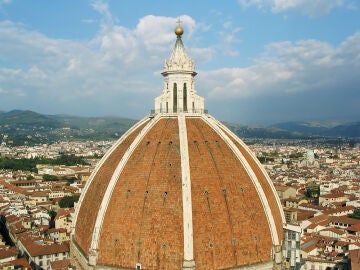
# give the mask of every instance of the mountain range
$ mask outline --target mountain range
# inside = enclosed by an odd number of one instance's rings
[[[53,141],[60,140],[82,139],[89,140],[101,140],[114,139],[118,138],[138,120],[119,117],[82,117],[66,115],[48,115],[26,110],[12,110],[14,111],[4,112],[0,111],[0,134],[8,140],[12,140],[14,144],[21,144],[21,140],[28,143],[49,143]],[[360,138],[360,121],[347,123],[331,122],[289,122],[266,126],[257,126],[243,125],[231,123],[224,123],[240,137],[245,138],[263,138],[296,139],[330,137]]]

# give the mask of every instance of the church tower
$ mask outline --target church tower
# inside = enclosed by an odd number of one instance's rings
[[[177,39],[169,60],[165,61],[164,70],[162,74],[164,77],[164,81],[162,95],[155,99],[155,112],[166,113],[177,113],[181,112],[200,113],[204,113],[204,99],[196,94],[194,79],[196,75],[194,63],[187,54],[181,38],[183,30],[178,20],[179,25],[176,27],[175,32]]]

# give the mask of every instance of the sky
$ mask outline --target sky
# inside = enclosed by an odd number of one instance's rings
[[[161,74],[165,60],[169,57],[176,40],[174,30],[180,17],[184,31],[182,39],[188,54],[194,61],[197,73],[195,85],[198,95],[205,97],[205,108],[218,120],[242,124],[267,125],[290,121],[360,121],[360,0],[188,0],[178,1],[158,0],[154,1],[104,0],[0,0],[0,111],[29,110],[45,114],[64,114],[80,116],[118,116],[140,120],[154,108],[154,98],[162,93],[163,79]]]

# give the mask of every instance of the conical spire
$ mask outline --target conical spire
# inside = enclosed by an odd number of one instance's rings
[[[194,63],[193,61],[188,55],[183,44],[181,37],[183,33],[183,29],[180,25],[180,21],[178,21],[179,25],[175,28],[175,34],[177,35],[177,39],[174,47],[171,54],[170,59],[165,62],[164,69],[164,73],[166,72],[177,71],[194,72]]]
[[[194,62],[187,54],[183,43],[181,37],[184,31],[180,24],[181,20],[178,20],[178,25],[175,29],[175,33],[177,37],[176,42],[169,59],[165,62],[163,74],[164,78],[163,94],[155,99],[155,113],[204,113],[204,99],[196,94],[194,82],[194,78],[196,75]]]

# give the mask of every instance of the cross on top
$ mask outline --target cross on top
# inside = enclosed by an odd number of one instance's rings
[[[178,25],[179,27],[182,22],[180,19],[180,16],[176,22],[178,23]]]

